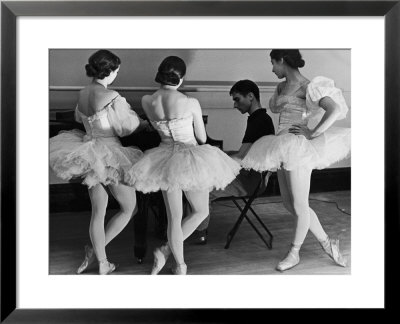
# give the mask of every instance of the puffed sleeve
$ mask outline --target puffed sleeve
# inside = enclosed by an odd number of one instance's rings
[[[137,114],[131,108],[131,107],[124,97],[118,96],[113,101],[110,106],[110,109],[108,109],[108,118],[111,125],[118,136],[123,137],[128,135],[132,133],[140,124],[140,120]]]
[[[76,122],[81,123],[82,123],[82,119],[80,113],[78,109],[78,105],[77,103],[75,110],[74,117]]]
[[[311,118],[321,114],[321,110],[323,110],[319,105],[320,100],[325,97],[329,97],[338,105],[340,109],[340,113],[337,120],[344,119],[346,116],[348,111],[348,107],[344,98],[341,90],[335,87],[334,81],[330,79],[325,77],[320,76],[314,78],[309,84],[307,88],[306,95],[306,100],[307,112]]]

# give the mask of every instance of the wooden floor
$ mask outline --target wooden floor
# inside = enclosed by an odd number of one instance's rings
[[[293,225],[291,217],[283,207],[279,196],[263,198],[259,198],[253,202],[253,208],[269,228],[274,237],[272,250],[268,249],[250,225],[244,220],[232,242],[229,249],[224,249],[227,234],[240,214],[232,202],[217,202],[212,204],[211,219],[209,229],[208,244],[203,246],[196,245],[188,240],[185,244],[185,260],[188,266],[188,275],[258,275],[262,274],[269,275],[340,275],[351,274],[351,215],[351,195],[350,190],[315,194],[310,195],[310,206],[314,209],[326,231],[330,236],[339,238],[341,251],[348,261],[348,266],[344,268],[335,265],[331,259],[323,252],[316,239],[309,233],[303,245],[300,256],[301,260],[300,264],[294,268],[283,273],[275,270],[276,265],[285,255],[291,242]],[[50,249],[49,274],[74,274],[84,257],[83,246],[89,242],[88,229],[90,217],[90,212],[81,212],[77,213],[55,213],[50,215]],[[144,275],[149,274],[153,261],[151,253],[154,247],[159,246],[161,241],[154,234],[153,217],[150,216],[148,230],[148,250],[147,255],[142,264],[138,264],[134,256],[133,221],[106,247],[109,260],[120,265],[113,275]],[[160,274],[170,275],[171,257],[166,266]],[[93,267],[85,274],[92,275],[97,274],[97,268]],[[116,211],[110,210],[106,216],[108,217]]]

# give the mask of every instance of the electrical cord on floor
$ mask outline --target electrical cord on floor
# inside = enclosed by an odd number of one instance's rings
[[[318,201],[320,202],[331,203],[335,204],[338,210],[343,213],[351,216],[351,213],[346,212],[346,209],[340,207],[336,201],[325,200],[313,198],[309,198],[309,200]],[[267,202],[252,204],[252,206],[262,205],[274,203],[282,203],[282,200],[278,200],[280,201],[275,201]],[[236,208],[236,206],[229,206],[231,205],[222,204],[218,202],[215,203],[218,204],[218,205],[232,208]]]
[[[313,198],[308,199],[311,200],[318,201],[320,202],[331,203],[335,204],[338,210],[345,214],[350,215],[352,214],[345,211],[347,210],[343,208],[340,208],[340,207],[336,201],[325,200]]]

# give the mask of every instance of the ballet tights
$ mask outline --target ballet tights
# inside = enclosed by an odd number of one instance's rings
[[[168,244],[177,264],[184,264],[183,245],[183,241],[190,236],[202,221],[206,218],[209,213],[209,191],[186,191],[185,195],[190,205],[191,213],[182,220],[183,211],[182,202],[182,190],[175,190],[173,191],[162,191],[166,207],[168,222],[167,234],[168,240]]]
[[[89,194],[92,206],[92,212],[89,230],[92,246],[95,252],[98,261],[103,260],[101,261],[107,260],[105,249],[105,246],[123,230],[133,215],[137,211],[135,190],[131,187],[123,185],[109,185],[110,191],[119,204],[120,208],[119,212],[111,218],[104,230],[104,222],[108,200],[108,195],[105,189],[102,185],[99,184],[89,189]]]
[[[309,197],[311,171],[313,170],[306,168],[299,168],[291,171],[283,170],[278,170],[278,179],[281,193],[284,205],[291,214],[296,217],[296,225],[294,230],[293,241],[294,246],[300,247],[302,245],[309,229],[319,242],[323,242],[327,240],[328,236],[324,230],[315,212],[310,208],[308,203]]]

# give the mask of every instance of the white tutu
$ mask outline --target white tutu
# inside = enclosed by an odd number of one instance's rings
[[[140,159],[143,154],[140,150],[132,147],[123,147],[117,137],[100,137],[91,139],[83,132],[79,130],[74,130],[70,131],[63,131],[58,135],[50,138],[50,166],[57,176],[65,180],[69,180],[73,178],[83,178],[83,183],[90,187],[100,183],[105,185],[112,184],[124,183],[124,179],[128,170]]]
[[[177,142],[173,144],[168,144],[162,143],[159,147],[146,151],[142,159],[132,167],[125,181],[132,185],[138,190],[145,193],[161,190],[170,191],[178,189],[185,191],[200,191],[226,188],[225,187],[234,180],[240,169],[240,165],[235,161],[219,149],[208,144],[202,145],[191,145]]]
[[[73,178],[83,178],[83,184],[86,184],[89,188],[100,183],[106,185],[124,183],[124,179],[128,170],[136,163],[143,154],[139,149],[132,147],[123,147],[117,136],[125,136],[132,133],[140,124],[140,119],[127,102],[125,98],[118,95],[112,100],[105,107],[89,117],[80,112],[77,105],[75,112],[75,119],[84,124],[86,133],[79,130],[65,131],[60,132],[57,136],[50,138],[50,166],[57,176],[65,180],[69,180]]]
[[[274,171],[281,168],[288,170],[292,170],[298,167],[308,167],[314,169],[323,169],[334,163],[347,157],[350,153],[351,134],[349,128],[344,128],[332,127],[322,135],[311,140],[307,140],[304,136],[299,136],[288,133],[276,136],[272,135],[264,136],[254,143],[244,159],[240,162],[244,168],[259,171],[269,170]]]
[[[320,99],[327,96],[331,97],[340,107],[339,119],[345,118],[348,108],[340,90],[335,88],[332,80],[322,77],[316,77],[307,86],[298,90],[303,92],[296,96],[279,95],[276,91],[270,102],[270,107],[273,112],[281,114],[278,135],[270,135],[262,137],[253,144],[241,164],[244,168],[259,171],[269,170],[274,171],[281,168],[292,170],[298,167],[308,167],[314,169],[322,169],[349,156],[351,149],[351,128],[331,127],[321,135],[308,141],[304,136],[288,133],[288,128],[295,124],[306,125],[312,119],[321,118],[323,114],[318,104]]]

